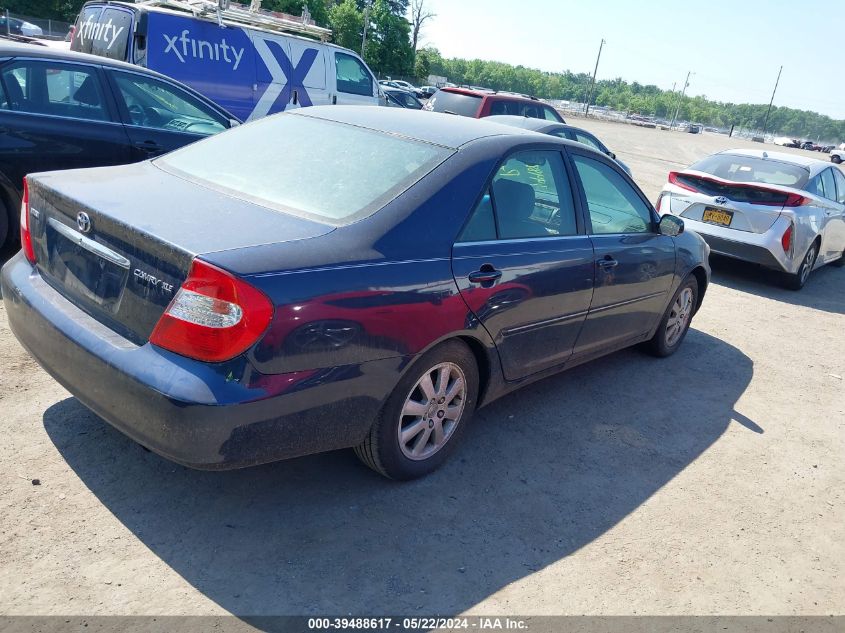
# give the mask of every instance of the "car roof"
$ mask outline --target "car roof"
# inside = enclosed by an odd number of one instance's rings
[[[744,156],[763,159],[769,159],[787,163],[807,169],[813,175],[820,172],[829,165],[826,161],[790,153],[764,150],[740,149],[731,149],[718,153],[723,154]]]
[[[526,135],[539,136],[534,132],[473,118],[447,114],[399,108],[389,108],[369,106],[313,106],[308,108],[295,110],[292,114],[311,117],[353,125],[408,138],[456,149],[470,142],[487,137],[499,136],[523,139]],[[540,140],[548,142],[551,137],[543,136]],[[552,139],[555,141],[566,142],[561,139]]]
[[[490,89],[454,87],[444,87],[439,90],[471,96],[491,98],[513,101],[522,101],[534,103],[542,103],[537,98],[510,92],[502,92]]]
[[[166,78],[165,76],[151,70],[124,62],[100,56],[68,50],[55,48],[22,42],[0,39],[0,56],[29,57],[40,57],[64,61],[86,63],[129,70]]]
[[[238,119],[226,109],[212,101],[194,89],[177,80],[143,67],[100,56],[58,48],[0,39],[0,57],[18,57],[35,58],[92,64],[110,68],[120,69],[162,79],[168,82],[177,84],[195,96],[210,104],[233,119]]]
[[[571,126],[555,121],[551,121],[534,117],[530,117],[513,115],[494,115],[485,118],[490,121],[529,130],[545,133],[550,129],[565,128],[578,129]]]

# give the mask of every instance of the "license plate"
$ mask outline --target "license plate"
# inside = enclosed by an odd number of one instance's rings
[[[732,222],[733,212],[714,208],[708,208],[703,211],[702,221],[723,226],[730,226],[731,222]]]

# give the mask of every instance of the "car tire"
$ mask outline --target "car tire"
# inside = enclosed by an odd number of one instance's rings
[[[802,259],[801,265],[796,273],[787,273],[783,275],[783,280],[784,286],[788,289],[796,291],[801,290],[805,285],[811,273],[818,255],[819,243],[817,239],[810,246]]]
[[[836,164],[842,163],[841,162],[841,158],[837,155],[832,155],[831,157],[831,161]]]
[[[445,462],[458,444],[474,411],[477,400],[479,377],[476,361],[470,349],[461,341],[448,341],[431,350],[418,359],[402,378],[389,397],[363,443],[354,449],[359,459],[373,470],[386,477],[397,480],[410,480],[430,474]]]
[[[675,353],[685,338],[697,305],[699,293],[699,286],[696,278],[690,274],[682,283],[673,296],[654,335],[645,345],[646,352],[658,357],[667,357]]]
[[[0,198],[0,250],[4,250],[7,245],[7,241],[11,244],[15,237],[10,234],[11,224],[10,220],[11,216],[7,204]]]

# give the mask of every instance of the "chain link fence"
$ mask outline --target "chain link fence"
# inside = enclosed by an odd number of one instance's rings
[[[0,13],[0,34],[7,35],[14,35],[57,40],[64,40],[69,34],[71,23],[57,20],[36,18],[29,16],[13,13],[3,9]]]

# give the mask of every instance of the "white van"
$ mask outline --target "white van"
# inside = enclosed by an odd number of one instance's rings
[[[244,121],[292,108],[330,104],[379,105],[378,82],[363,60],[353,51],[310,37],[328,38],[330,31],[301,20],[280,17],[265,11],[254,12],[243,9],[218,10],[216,3],[205,0],[149,0],[143,4],[105,0],[94,0],[83,5],[76,22],[71,49],[125,61],[154,70],[188,85]]]

